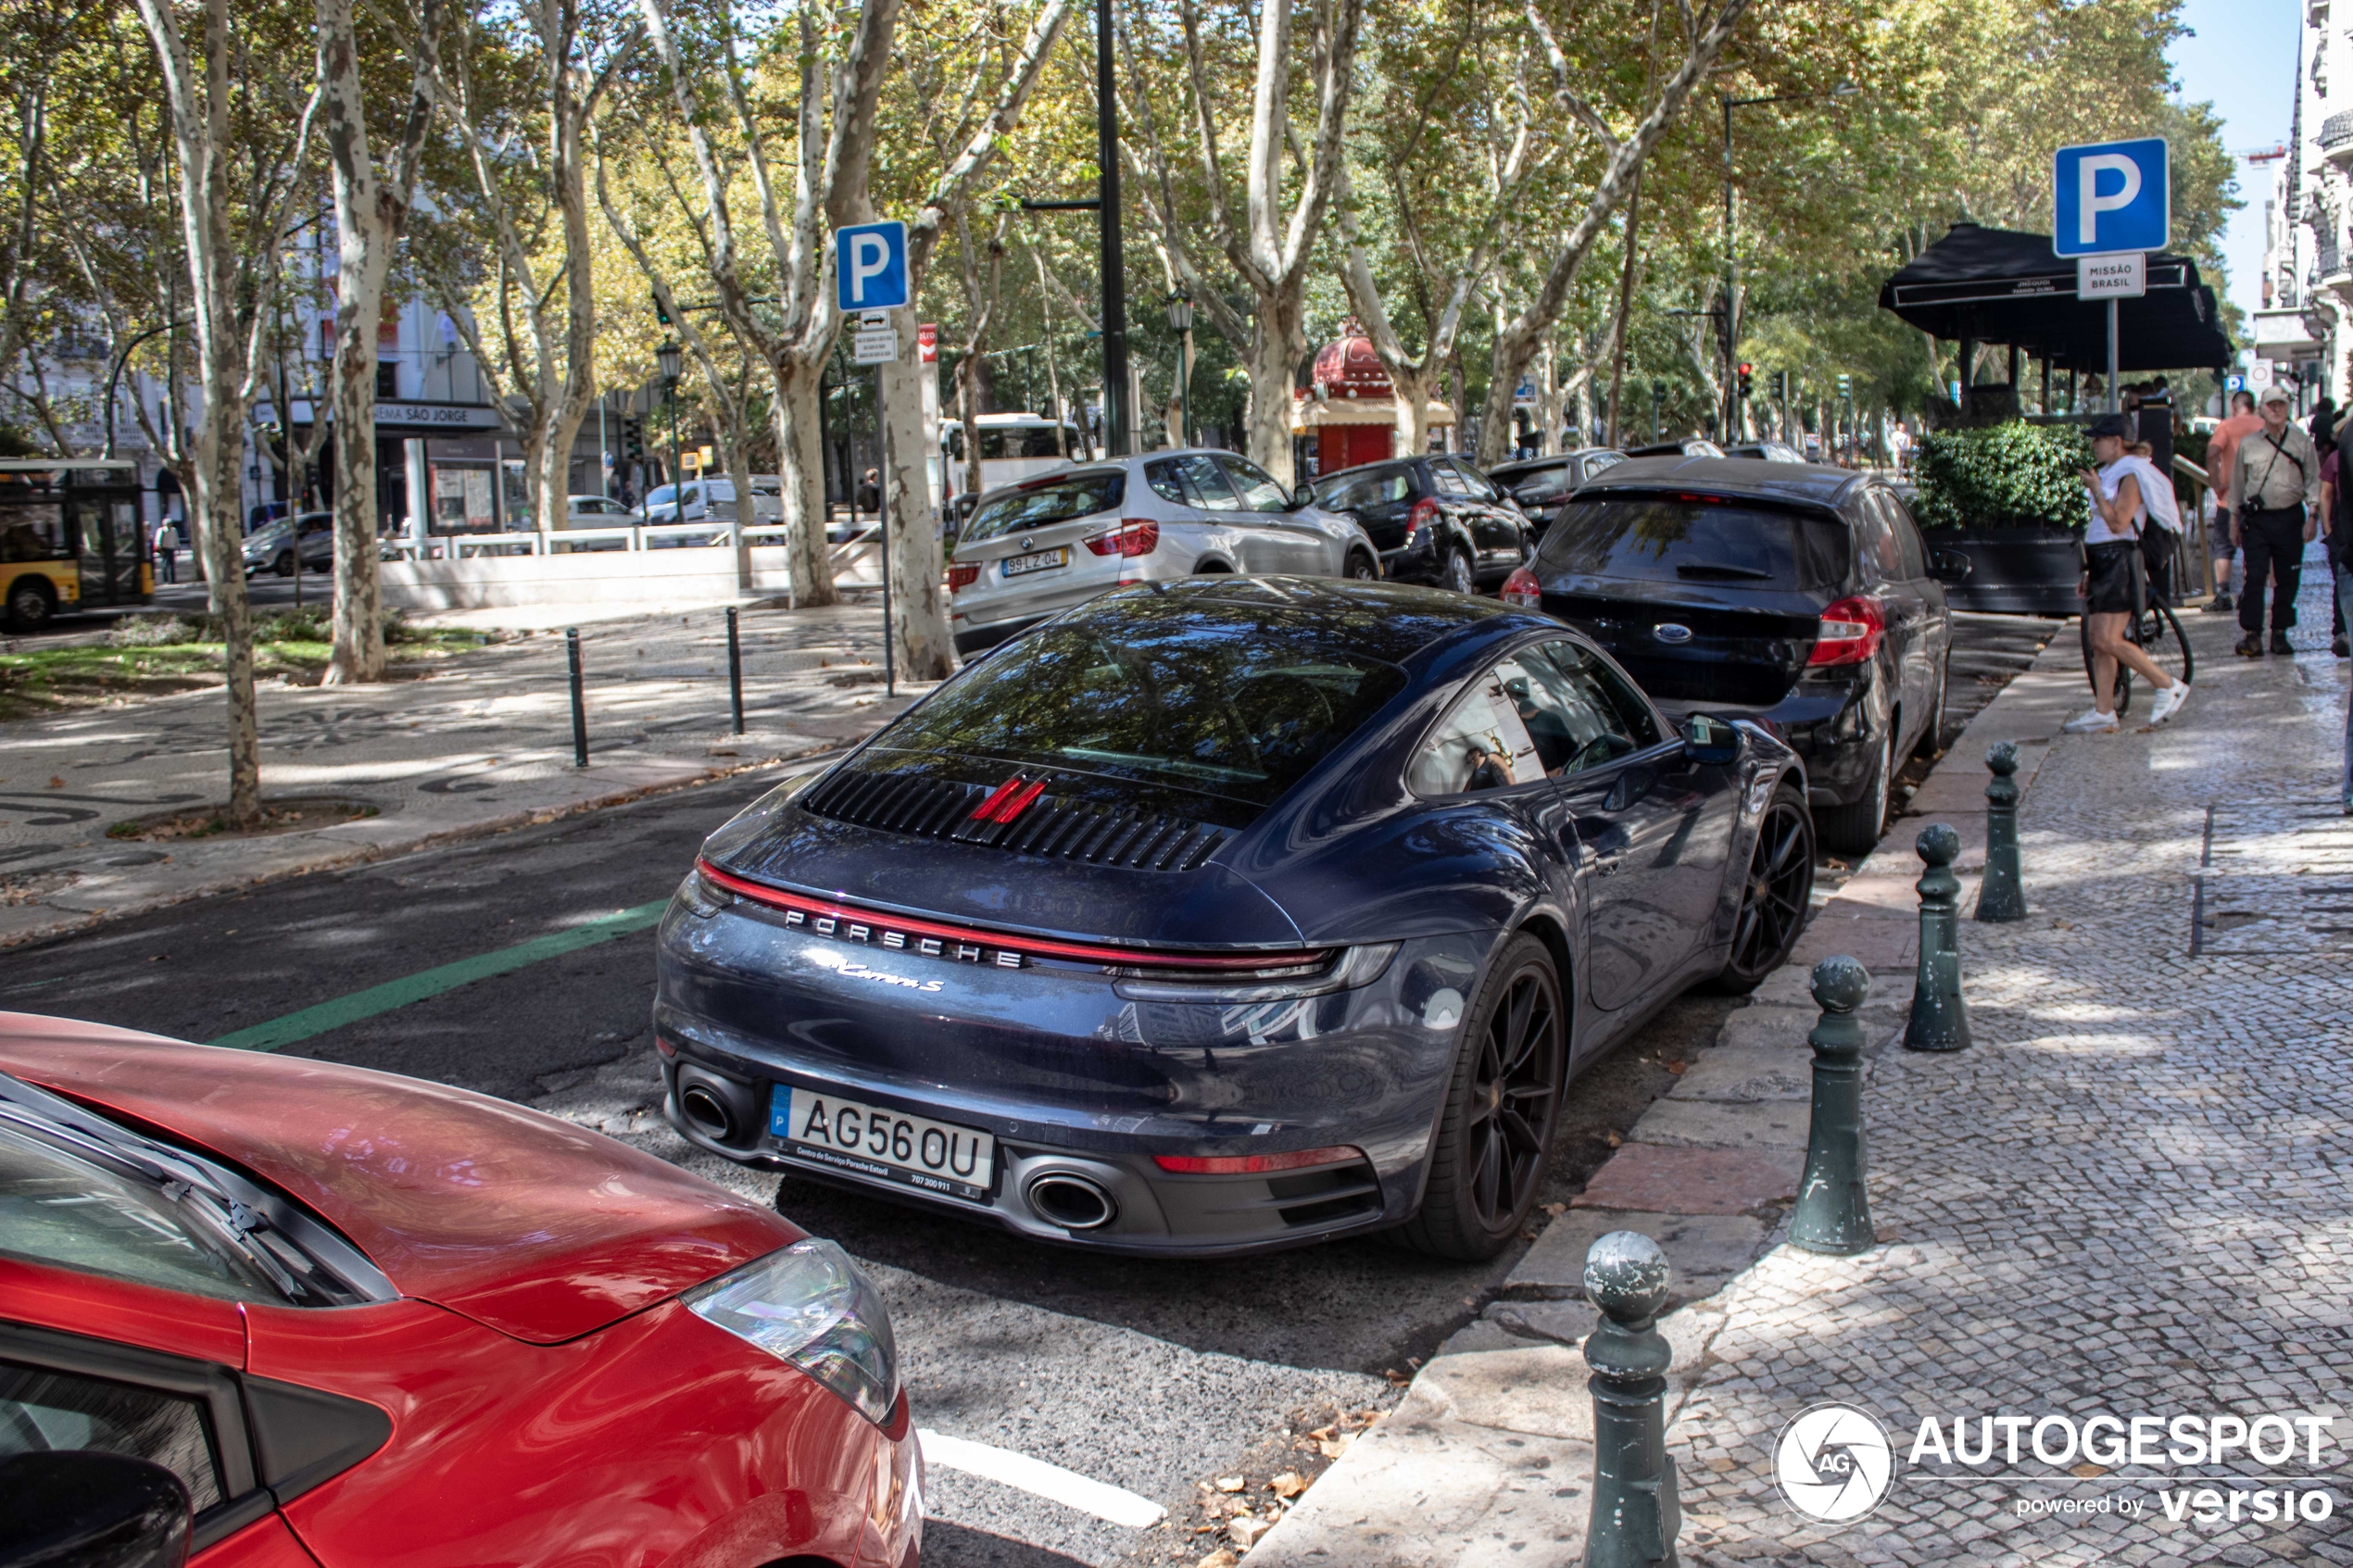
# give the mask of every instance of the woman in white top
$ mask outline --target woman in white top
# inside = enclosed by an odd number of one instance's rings
[[[2098,472],[2082,471],[2090,510],[2084,537],[2086,569],[2078,586],[2093,656],[2095,706],[2062,727],[2070,734],[2113,732],[2120,727],[2113,704],[2119,663],[2148,681],[2157,693],[2151,714],[2152,723],[2165,721],[2178,712],[2188,697],[2188,683],[2172,679],[2125,635],[2127,626],[2142,610],[2144,565],[2139,540],[2149,513],[2144,482],[2124,452],[2128,431],[2122,417],[2111,415],[2094,424],[2090,433]]]

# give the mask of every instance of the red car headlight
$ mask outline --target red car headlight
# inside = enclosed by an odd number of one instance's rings
[[[683,1302],[699,1317],[793,1366],[832,1391],[879,1427],[888,1424],[900,1392],[895,1343],[887,1311],[872,1283],[837,1243],[812,1238],[795,1244],[685,1293]]]

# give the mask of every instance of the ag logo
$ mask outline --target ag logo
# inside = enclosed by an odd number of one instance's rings
[[[1875,1418],[1854,1406],[1826,1402],[1805,1410],[1785,1427],[1774,1450],[1776,1479],[1783,1495],[1799,1512],[1818,1521],[1840,1524],[1852,1522],[1869,1515],[1885,1497],[1893,1476],[1893,1448],[1884,1429]]]

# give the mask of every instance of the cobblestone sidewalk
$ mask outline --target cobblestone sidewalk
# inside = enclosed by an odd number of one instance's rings
[[[1682,1477],[1686,1562],[2017,1563],[2353,1562],[2345,1379],[2353,1363],[2353,1064],[2347,912],[2353,912],[2353,837],[2334,798],[2346,668],[2325,653],[2326,601],[2309,594],[2299,637],[2321,646],[2292,660],[2232,659],[2230,628],[2189,616],[2200,663],[2194,702],[2173,725],[2055,741],[2022,815],[2031,919],[2011,926],[1962,925],[1963,960],[1976,1046],[1956,1056],[1881,1052],[1866,1092],[1873,1216],[1892,1242],[1850,1261],[1776,1248],[1712,1303],[1725,1315],[1668,1440]],[[2259,1463],[2242,1449],[2219,1465],[2100,1464],[2078,1452],[2063,1462],[1906,1462],[1922,1420],[1966,1418],[1972,1446],[1982,1417],[2101,1414],[2337,1417],[2318,1461]],[[1776,1490],[1773,1449],[1787,1423],[1819,1400],[1857,1405],[1879,1419],[1895,1444],[1895,1477],[1876,1513],[1840,1530],[1806,1523]],[[2227,1498],[2264,1487],[2330,1493],[2332,1516],[2284,1526]],[[2214,1522],[2190,1493],[2215,1488]]]
[[[112,825],[224,800],[227,788],[222,697],[215,689],[0,725],[0,946],[59,935],[113,916],[604,805],[770,761],[822,752],[864,736],[926,688],[900,684],[896,700],[885,696],[877,612],[846,605],[813,610],[747,609],[740,616],[747,733],[732,734],[723,610],[638,617],[582,628],[590,766],[574,767],[565,643],[560,632],[497,644],[432,666],[422,677],[365,686],[259,688],[261,766],[264,800],[313,797],[357,802],[373,813],[338,825],[250,838],[187,838],[161,844],[108,837]]]

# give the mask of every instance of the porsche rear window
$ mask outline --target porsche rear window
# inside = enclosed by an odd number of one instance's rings
[[[1125,472],[1115,470],[1081,473],[998,496],[985,503],[961,535],[964,542],[975,543],[1012,533],[1076,520],[1119,508],[1124,496]]]
[[[1541,577],[1566,574],[1629,580],[1789,589],[1826,586],[1843,577],[1849,558],[1845,525],[1835,517],[1678,494],[1614,493],[1571,503],[1545,533],[1535,568]]]
[[[1261,807],[1273,803],[1403,688],[1406,677],[1397,666],[1333,646],[1332,629],[1310,617],[1242,618],[1189,605],[1129,601],[1117,615],[1091,616],[1051,625],[1004,648],[885,733],[877,746],[995,758],[1017,764],[1048,765],[1232,798]]]

